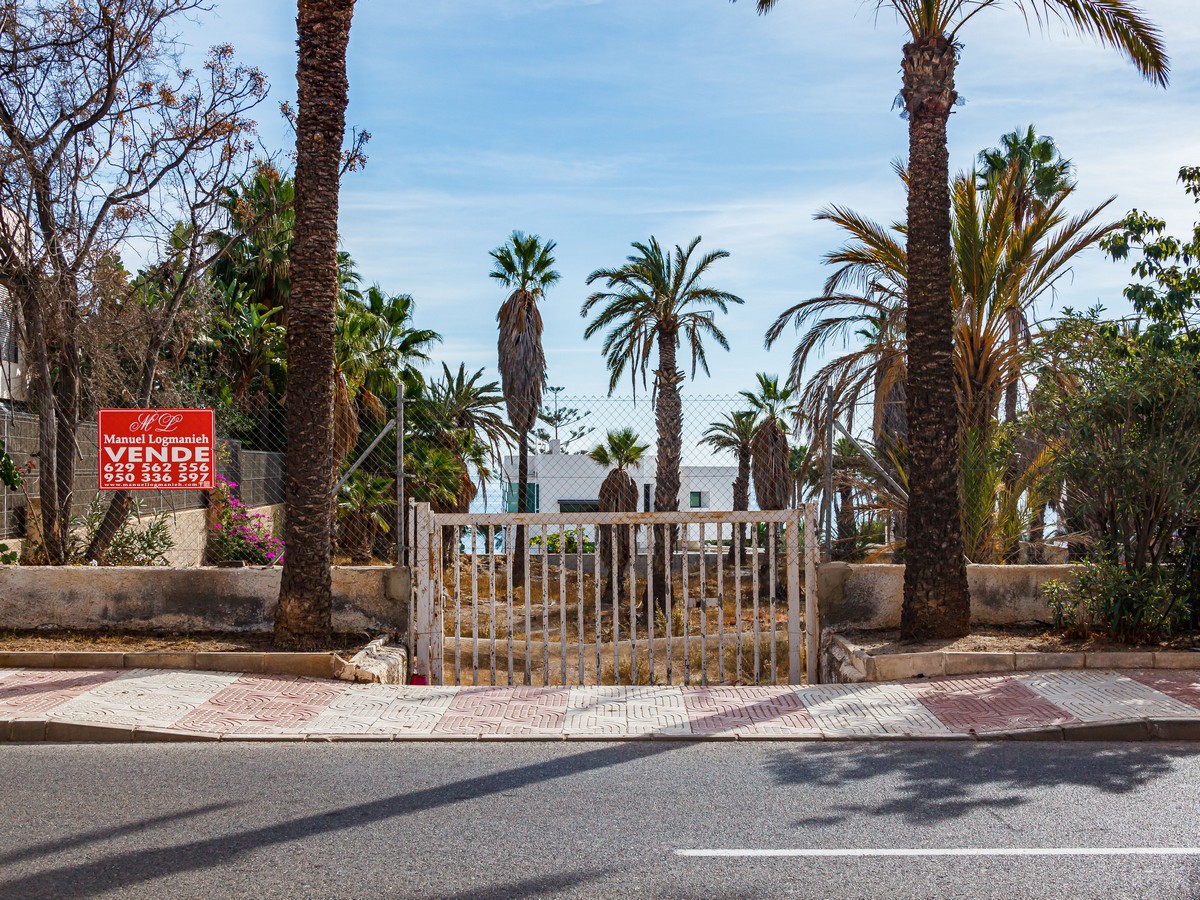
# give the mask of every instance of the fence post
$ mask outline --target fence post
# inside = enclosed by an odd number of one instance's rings
[[[801,509],[791,510],[790,520],[787,524],[786,540],[788,603],[789,684],[800,684],[800,647],[802,638],[800,628],[800,559],[801,549],[799,535],[801,519]]]
[[[832,542],[834,511],[833,482],[834,448],[834,395],[831,382],[826,384],[826,426],[825,453],[826,465],[824,495],[825,519],[825,549],[824,558],[827,562],[832,559]]]
[[[412,573],[415,599],[415,619],[413,623],[412,660],[413,682],[419,684],[430,684],[432,669],[431,646],[434,592],[431,565],[431,535],[429,525],[430,508],[427,503],[416,504],[414,520],[415,540],[414,564]]]
[[[805,508],[805,542],[804,555],[805,577],[805,607],[807,672],[809,684],[820,684],[819,662],[820,644],[820,622],[817,565],[819,553],[816,529],[808,527],[808,522],[816,522],[817,508],[815,504],[808,504]]]
[[[405,565],[407,558],[407,532],[406,527],[404,449],[405,411],[405,386],[402,379],[398,379],[398,388],[396,422],[396,473],[397,483],[397,540],[396,565],[401,566]]]

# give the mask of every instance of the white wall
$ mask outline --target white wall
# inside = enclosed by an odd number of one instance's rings
[[[552,444],[550,453],[529,455],[529,482],[538,486],[538,513],[556,513],[562,511],[560,503],[567,500],[598,501],[601,484],[610,470],[597,464],[584,454],[563,453]],[[704,505],[700,508],[710,510],[731,510],[733,506],[733,481],[736,476],[736,466],[685,466],[681,467],[681,483],[679,495],[679,510],[689,510],[692,491],[701,493]],[[649,491],[651,510],[653,506],[656,458],[647,457],[628,470],[638,487],[638,510],[644,512],[647,487]],[[504,460],[504,476],[506,481],[516,483],[518,473],[518,458],[511,456]],[[688,541],[699,540],[699,529],[693,526],[688,530]],[[710,527],[705,537],[711,541],[715,536]]]

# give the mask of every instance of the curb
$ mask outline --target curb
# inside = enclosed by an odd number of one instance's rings
[[[1110,722],[1081,723],[1001,732],[965,733],[937,736],[893,734],[869,735],[826,735],[809,732],[793,736],[726,733],[708,734],[663,734],[647,733],[618,735],[556,734],[552,735],[488,734],[439,735],[423,734],[225,734],[136,725],[113,725],[50,719],[16,718],[0,720],[0,743],[137,743],[162,742],[257,743],[346,743],[350,742],[441,743],[521,743],[714,742],[864,743],[961,742],[997,743],[1006,741],[1073,742],[1135,742],[1155,741],[1200,742],[1200,718],[1178,719],[1138,719]]]
[[[153,669],[215,671],[254,674],[301,676],[337,679],[345,663],[333,652],[311,653],[220,651],[148,651],[126,652],[84,651],[0,651],[0,668],[45,669]]]

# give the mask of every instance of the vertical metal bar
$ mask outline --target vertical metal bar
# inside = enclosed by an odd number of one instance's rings
[[[809,684],[820,684],[819,661],[820,619],[817,564],[818,554],[816,530],[809,528],[806,518],[805,529],[804,555],[805,581],[805,633],[806,667]],[[805,509],[806,516],[815,519],[816,508],[810,504]]]
[[[772,521],[768,530],[770,545],[768,549],[769,579],[768,587],[769,591],[768,609],[769,615],[770,665],[770,684],[777,684],[777,675],[776,620],[777,616],[776,603],[777,574],[776,570],[777,556],[778,524]]]
[[[494,540],[495,536],[494,525],[488,525],[487,530],[487,545],[489,577],[489,630],[490,682],[492,686],[496,686],[497,672],[496,645],[497,636],[496,613],[496,575],[495,562],[496,558]]]
[[[515,595],[514,597],[512,554],[512,539],[515,529],[511,526],[504,526],[503,531],[506,567],[506,598],[508,635],[507,636],[507,666],[508,684],[511,688],[514,684],[514,643],[515,639],[514,616]]]
[[[414,590],[410,591],[409,604],[409,627],[410,633],[409,648],[415,661],[416,655],[416,604],[417,592],[415,588],[417,572],[413,566],[410,576],[414,585]],[[407,510],[408,514],[406,526],[412,529],[411,539],[408,544],[415,552],[416,544],[415,536],[417,524],[415,510],[415,501],[410,499]]]
[[[673,618],[672,614],[673,596],[672,549],[671,530],[670,526],[664,526],[662,530],[663,544],[665,591],[665,610],[667,639],[666,680],[667,685],[673,684]]]
[[[700,636],[701,648],[700,681],[702,686],[708,686],[707,669],[707,606],[706,587],[705,544],[706,530],[705,525],[702,521],[699,525],[699,546],[700,550],[699,565],[699,595],[698,604],[700,616]]]
[[[611,549],[609,572],[609,581],[611,585],[613,661],[613,685],[621,684],[619,670],[620,654],[619,637],[620,633],[619,618],[620,611],[619,596],[619,590],[620,580],[616,565],[618,549],[617,526],[610,526],[609,541]]]
[[[560,672],[562,685],[567,685],[567,654],[568,650],[567,639],[568,631],[566,597],[566,579],[567,541],[568,533],[565,525],[560,523],[559,529],[560,551],[559,596],[560,616],[559,628],[560,634]]]
[[[743,545],[742,536],[744,529],[739,528],[731,538],[735,542],[735,565],[734,569],[736,658],[735,662],[736,668],[734,678],[735,683],[740,683],[743,669],[743,639],[741,614],[743,594],[742,583],[742,565]]]
[[[433,616],[431,624],[432,672],[431,684],[438,685],[444,684],[445,663],[444,658],[444,570],[442,526],[437,524],[437,515],[430,517],[435,524],[433,531],[435,538],[432,546],[436,560],[434,601],[432,607]]]
[[[635,529],[631,524],[628,528],[629,554],[628,577],[630,620],[631,657],[631,681],[634,685],[639,684],[638,667],[636,596],[636,544]]]
[[[602,592],[599,560],[603,537],[602,529],[596,525],[594,547],[594,629],[596,660],[596,684],[603,685],[602,664],[602,641],[601,637],[602,607]]]
[[[546,529],[543,525],[539,530],[542,539],[541,544],[542,569],[541,578],[542,602],[543,670],[543,685],[550,685],[549,670],[549,614],[550,598],[548,585],[549,537]]]
[[[457,686],[461,684],[461,617],[462,613],[461,604],[462,581],[461,576],[461,526],[455,526],[453,531],[454,541],[454,550],[453,554],[455,569],[455,636],[454,651],[455,655],[454,676],[454,684]]]
[[[478,550],[477,542],[478,536],[478,526],[471,526],[471,556],[470,573],[472,600],[472,685],[479,685],[479,612],[477,556]]]
[[[826,508],[825,529],[825,560],[829,561],[831,557],[834,509],[833,488],[834,434],[834,396],[832,383],[828,382],[826,386],[826,416],[827,414],[825,447],[826,453],[825,489],[824,503]]]
[[[432,674],[430,638],[430,629],[432,592],[430,583],[429,560],[429,530],[426,523],[428,504],[420,504],[414,517],[416,560],[417,564],[414,568],[414,593],[415,605],[413,622],[413,675],[425,678],[427,683],[432,683]]]
[[[754,644],[753,649],[754,681],[755,686],[760,683],[761,646],[760,648],[761,628],[759,606],[760,580],[760,570],[758,529],[756,521],[753,525],[751,547],[753,559],[752,576],[752,603],[753,625],[752,631]]]
[[[577,527],[576,533],[577,547],[577,610],[578,644],[577,650],[578,660],[578,676],[580,685],[585,683],[584,647],[585,639],[584,596],[584,544],[585,536],[584,527],[581,522]]]
[[[801,518],[801,509],[795,509],[787,526],[786,543],[788,598],[788,608],[789,684],[801,684],[800,587],[799,583],[800,557],[799,530]]]
[[[405,475],[404,458],[405,444],[404,440],[405,422],[405,386],[402,378],[398,378],[396,422],[397,508],[397,547],[396,562],[400,567],[405,564],[407,557],[407,534],[405,526]]]
[[[683,622],[683,639],[684,667],[683,684],[686,686],[690,684],[690,607],[691,603],[689,595],[689,550],[687,536],[687,527],[684,523],[681,533],[682,552],[681,557],[681,583]]]
[[[646,602],[647,627],[648,637],[649,681],[651,685],[656,684],[655,657],[655,617],[656,611],[653,586],[653,560],[654,530],[653,526],[646,526],[647,551]],[[634,563],[636,572],[637,561],[635,556]]]
[[[524,531],[525,540],[519,548],[514,543],[514,552],[520,552],[524,558],[523,575],[524,584],[525,654],[524,677],[526,686],[531,686],[532,679],[532,584],[531,561],[529,557],[529,533],[527,527]],[[518,536],[522,535],[522,528],[514,528],[514,534]]]
[[[724,601],[725,597],[724,580],[725,557],[722,551],[722,525],[719,521],[717,525],[716,548],[717,588],[718,616],[717,620],[718,638],[718,653],[719,657],[718,676],[720,683],[725,683],[726,679],[725,637],[724,618]]]

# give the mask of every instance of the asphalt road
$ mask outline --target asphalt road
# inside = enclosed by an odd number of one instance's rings
[[[1159,855],[1162,848],[1200,848],[1200,749],[1191,744],[643,743],[483,744],[0,745],[0,897],[619,897],[1200,897],[1200,855]],[[714,850],[839,851],[823,856],[706,856],[679,851]],[[1078,850],[1132,847],[1154,850],[1143,855],[1020,855],[1029,849]],[[927,855],[925,851],[966,848],[1019,855]],[[909,856],[850,855],[883,847],[921,851]]]

